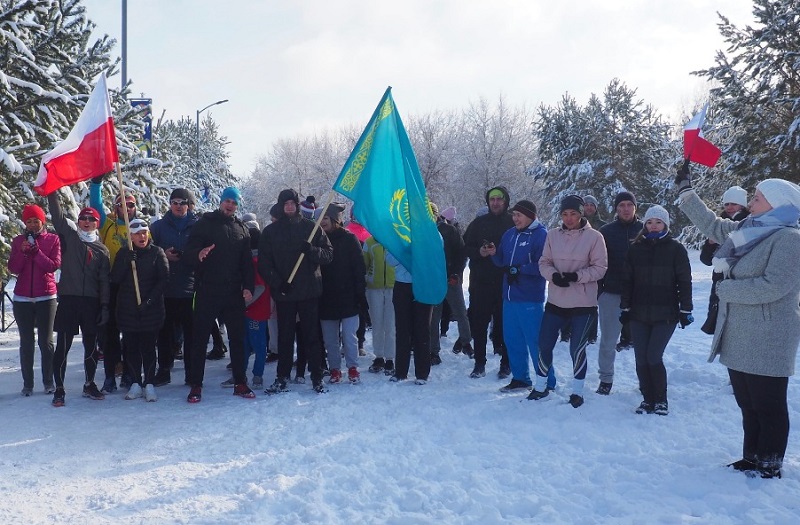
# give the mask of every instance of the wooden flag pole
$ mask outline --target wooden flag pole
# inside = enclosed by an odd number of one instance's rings
[[[315,222],[315,224],[307,240],[310,244],[313,241],[314,237],[320,226],[321,221],[331,203],[332,203],[335,192],[331,191],[330,195],[325,205],[322,209],[322,212]],[[290,284],[293,280],[306,253],[301,253],[287,281]],[[299,202],[298,205],[298,213],[300,213],[299,208]]]
[[[119,191],[119,196],[121,200],[121,206],[125,224],[128,247],[133,255],[134,251],[130,229],[130,222],[127,211],[127,203],[124,190],[123,182],[123,178],[119,162],[116,162],[116,169],[118,177]],[[136,268],[136,261],[132,259],[131,261],[131,265],[137,305],[141,305],[141,298],[140,294],[137,269]]]

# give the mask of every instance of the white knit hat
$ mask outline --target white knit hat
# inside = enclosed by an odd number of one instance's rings
[[[654,205],[649,208],[645,214],[644,221],[646,223],[648,219],[658,219],[662,221],[668,229],[670,226],[670,219],[669,214],[666,209],[659,205]]]
[[[767,179],[761,182],[756,186],[756,190],[761,192],[772,207],[775,208],[787,205],[792,206],[800,210],[800,188],[797,184],[781,179],[776,179]]]
[[[722,204],[731,203],[740,205],[746,207],[748,199],[747,198],[747,193],[744,189],[737,185],[731,187],[725,191],[722,197]]]

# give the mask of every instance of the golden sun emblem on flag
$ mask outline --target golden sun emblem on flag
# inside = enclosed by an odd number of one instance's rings
[[[390,203],[389,210],[392,220],[392,225],[396,234],[407,243],[411,244],[410,233],[411,230],[409,225],[410,221],[409,205],[405,189],[399,189],[394,192]]]

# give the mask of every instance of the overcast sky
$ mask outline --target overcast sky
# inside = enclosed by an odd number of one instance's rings
[[[402,116],[438,110],[464,108],[482,96],[495,101],[501,93],[510,105],[534,108],[540,104],[555,105],[566,91],[584,105],[591,93],[600,93],[615,76],[637,90],[640,97],[672,118],[704,89],[704,83],[689,72],[713,66],[715,52],[725,47],[717,27],[717,10],[739,26],[753,23],[751,0],[402,0],[128,0],[128,78],[133,81],[133,95],[153,98],[154,118],[178,119],[223,98],[230,102],[208,110],[230,141],[231,167],[236,176],[249,175],[258,156],[267,153],[274,141],[345,124],[365,125],[388,84]],[[114,53],[121,55],[121,0],[84,0],[88,17],[98,25],[97,30],[119,40]],[[111,87],[120,87],[119,75],[108,80]]]

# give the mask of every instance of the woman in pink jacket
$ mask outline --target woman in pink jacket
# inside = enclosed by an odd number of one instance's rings
[[[603,236],[589,224],[583,216],[583,199],[576,195],[568,195],[561,201],[560,210],[562,225],[549,231],[539,264],[540,273],[548,282],[548,296],[539,334],[539,359],[536,366],[537,377],[535,388],[528,397],[529,400],[540,400],[548,395],[547,376],[553,362],[553,350],[562,329],[568,325],[571,329],[570,348],[574,377],[569,402],[575,409],[583,404],[583,389],[587,367],[586,352],[590,331],[597,317],[598,281],[604,276],[607,269],[607,252]]]
[[[54,273],[61,265],[61,254],[59,237],[55,234],[47,232],[44,227],[46,219],[43,209],[35,204],[24,205],[22,216],[26,230],[12,240],[11,249],[8,265],[9,271],[17,276],[13,299],[13,312],[19,329],[20,345],[20,360],[23,383],[22,395],[26,397],[32,395],[34,384],[34,328],[37,333],[41,359],[42,380],[46,394],[54,392],[53,359],[54,348],[53,335],[53,326],[57,303],[57,291]]]

